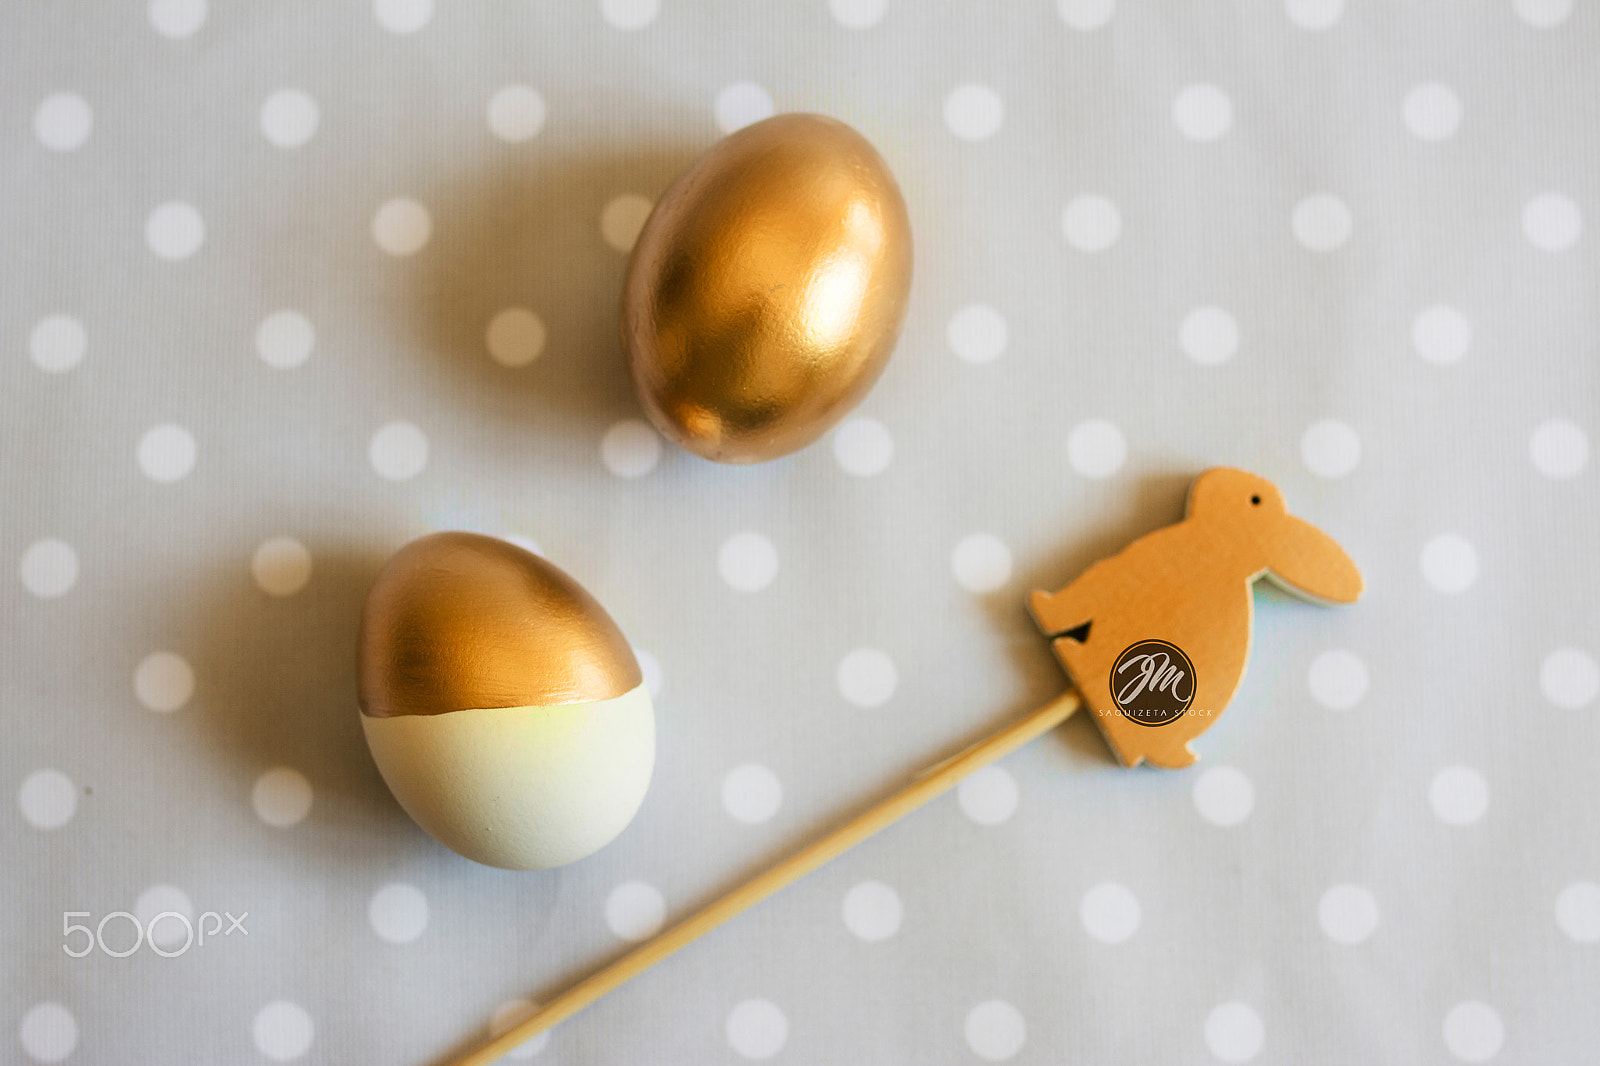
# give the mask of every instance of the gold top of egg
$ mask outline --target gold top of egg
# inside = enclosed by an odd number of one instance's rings
[[[614,698],[641,684],[641,671],[630,645],[603,607],[566,573],[540,557],[498,538],[463,532],[427,535],[404,546],[386,563],[366,601],[361,622],[358,650],[358,688],[361,711],[368,716],[431,715],[467,709],[572,704]]]

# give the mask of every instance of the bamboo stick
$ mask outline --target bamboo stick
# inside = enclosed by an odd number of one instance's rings
[[[704,907],[696,913],[568,988],[511,1028],[455,1061],[451,1066],[487,1066],[527,1040],[561,1022],[635,976],[934,798],[969,774],[993,762],[1060,724],[1080,707],[1081,697],[1071,688],[1062,695],[949,758],[922,771],[908,785]]]

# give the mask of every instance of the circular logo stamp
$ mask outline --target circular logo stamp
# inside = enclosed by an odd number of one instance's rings
[[[1192,661],[1175,645],[1164,640],[1150,639],[1133,643],[1119,655],[1112,668],[1110,682],[1113,703],[1124,717],[1140,725],[1153,727],[1167,724],[1183,716],[1192,703],[1195,695],[1195,673]]]

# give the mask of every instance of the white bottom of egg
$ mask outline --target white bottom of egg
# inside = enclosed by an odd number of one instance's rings
[[[435,715],[360,716],[369,747],[382,776],[401,806],[430,835],[462,856],[487,865],[509,869],[542,869],[570,863],[593,853],[619,835],[638,810],[652,777],[655,749],[654,714],[649,696],[642,683],[619,697],[590,703],[463,710]]]

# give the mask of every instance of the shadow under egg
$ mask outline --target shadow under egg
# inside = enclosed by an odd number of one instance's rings
[[[656,199],[705,145],[599,148],[567,155],[522,152],[517,145],[431,194],[436,229],[427,249],[403,266],[409,273],[396,312],[411,331],[428,373],[454,408],[470,412],[522,446],[543,440],[550,455],[572,454],[571,441],[591,439],[618,417],[642,417],[622,352],[619,308],[629,253],[608,243],[601,220],[609,203],[624,195]]]
[[[203,642],[197,664],[203,672],[205,694],[197,710],[196,735],[238,783],[239,803],[248,812],[254,785],[267,770],[287,766],[305,777],[314,792],[307,821],[289,829],[315,826],[319,831],[298,836],[304,847],[341,864],[435,847],[409,820],[390,795],[368,751],[357,711],[355,647],[362,606],[383,559],[383,554],[308,543],[314,564],[309,583],[289,596],[272,596],[252,581],[249,565],[221,567],[200,580],[195,609]]]

